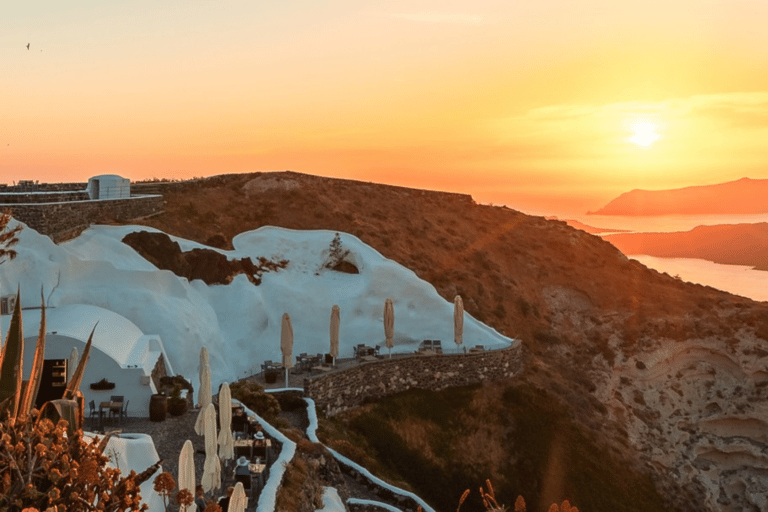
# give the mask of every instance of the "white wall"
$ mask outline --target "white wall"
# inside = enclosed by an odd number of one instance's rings
[[[101,175],[90,178],[87,186],[87,190],[91,199],[117,199],[130,197],[130,180],[116,175]],[[98,183],[98,195],[96,192],[96,183]]]
[[[148,417],[149,413],[149,404],[151,397],[156,391],[151,379],[148,385],[142,384],[142,377],[148,374],[141,368],[123,368],[113,359],[97,348],[92,347],[80,389],[84,396],[87,416],[89,411],[88,404],[91,400],[95,401],[97,409],[100,402],[109,400],[111,395],[123,395],[125,400],[129,400],[127,415],[131,416]],[[46,340],[45,359],[68,359],[74,346],[78,349],[78,353],[82,356],[86,344],[80,340],[48,333]],[[24,367],[24,378],[28,379],[31,372],[37,336],[25,338]],[[112,390],[90,390],[90,384],[99,381],[104,378],[116,384]]]

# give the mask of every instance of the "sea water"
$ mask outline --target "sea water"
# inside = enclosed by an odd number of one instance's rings
[[[759,301],[768,301],[768,272],[756,270],[749,266],[717,264],[707,260],[687,258],[663,258],[644,255],[631,255],[630,257],[655,270],[679,277],[684,281],[705,285]],[[680,232],[689,231],[697,226],[708,225],[737,224],[768,222],[768,214],[754,215],[679,215],[642,217],[638,216],[611,216],[578,214],[570,215],[562,213],[556,216],[561,219],[573,219],[590,226],[613,230],[622,230],[632,232]]]

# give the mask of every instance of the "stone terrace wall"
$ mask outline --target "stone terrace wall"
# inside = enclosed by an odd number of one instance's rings
[[[83,182],[55,183],[31,183],[23,181],[16,185],[0,184],[0,192],[39,192],[62,191],[83,191],[87,188],[87,183]]]
[[[510,348],[476,353],[444,355],[401,357],[362,364],[346,370],[306,379],[304,384],[305,392],[328,417],[373,400],[413,388],[437,391],[450,387],[475,384],[483,381],[504,379],[513,377],[521,371],[525,364],[522,344],[518,342]]]
[[[94,222],[115,219],[125,221],[153,215],[163,212],[163,197],[159,195],[151,196],[138,196],[122,199],[78,201],[31,204],[14,204],[0,205],[0,209],[9,208],[13,217],[42,234],[48,235],[54,242],[59,242],[76,236]]]
[[[86,190],[74,191],[52,191],[28,193],[5,193],[0,189],[0,205],[36,203],[45,203],[71,201],[81,201],[90,199]]]

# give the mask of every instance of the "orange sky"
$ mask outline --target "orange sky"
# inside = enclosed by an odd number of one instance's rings
[[[768,39],[765,35],[768,5],[764,0],[519,1],[239,2],[189,1],[153,2],[18,2],[0,8],[0,98],[0,180],[83,181],[94,174],[115,173],[136,180],[153,177],[179,178],[223,173],[290,169],[294,171],[472,193],[477,200],[530,211],[584,211],[598,208],[620,193],[635,188],[666,188],[729,181],[744,176],[768,179]],[[638,119],[654,124],[658,139],[645,148],[629,141]]]

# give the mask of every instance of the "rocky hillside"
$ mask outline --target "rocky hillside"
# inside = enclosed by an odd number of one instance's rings
[[[287,173],[226,175],[190,183],[165,186],[166,212],[145,222],[165,232],[226,248],[235,234],[265,225],[297,229],[325,229],[349,232],[432,283],[447,301],[461,293],[469,313],[507,335],[521,338],[532,354],[532,368],[526,378],[527,386],[544,391],[566,407],[571,420],[629,466],[651,473],[670,510],[766,510],[768,441],[765,437],[768,406],[768,305],[685,282],[649,269],[623,255],[612,244],[560,222],[529,216],[509,209],[476,204],[467,196]],[[532,492],[541,492],[542,480],[534,478]]]

